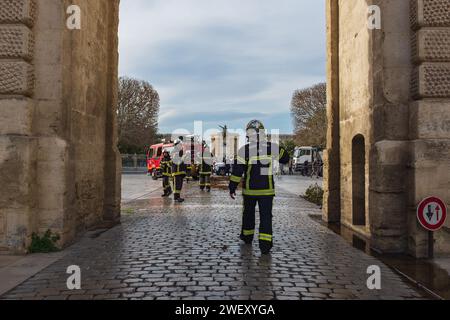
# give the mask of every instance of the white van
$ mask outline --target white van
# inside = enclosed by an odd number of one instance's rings
[[[303,175],[310,175],[313,171],[314,168],[320,177],[323,175],[323,152],[320,148],[314,147],[296,147],[294,152],[293,163],[294,170],[297,172],[302,172]],[[314,165],[317,167],[313,168],[313,166]]]

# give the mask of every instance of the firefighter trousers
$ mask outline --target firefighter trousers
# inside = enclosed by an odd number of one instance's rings
[[[273,245],[272,216],[273,203],[274,199],[273,197],[258,197],[244,196],[243,207],[243,225],[241,238],[248,243],[253,240],[255,233],[255,219],[256,205],[258,204],[260,216],[259,239],[260,248],[263,250],[270,250]]]
[[[166,194],[170,194],[172,192],[171,181],[170,176],[163,176],[163,187],[164,191]]]
[[[203,191],[205,188],[210,189],[211,187],[211,175],[203,174],[201,174],[200,177],[200,187]]]
[[[178,175],[174,176],[174,193],[175,199],[179,198],[180,197],[183,186],[183,183],[185,176],[181,175]]]

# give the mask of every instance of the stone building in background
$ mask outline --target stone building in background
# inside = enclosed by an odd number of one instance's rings
[[[222,132],[211,135],[210,139],[211,143],[210,147],[211,151],[214,156],[218,161],[222,161],[225,155],[229,159],[235,155],[237,155],[240,148],[241,143],[246,138],[237,133],[233,133],[229,132],[226,139],[226,150],[224,144],[225,140]]]
[[[405,252],[417,257],[425,257],[429,254],[427,233],[417,222],[416,209],[421,200],[429,196],[437,196],[450,204],[450,2],[446,0],[353,1],[343,0],[328,0],[327,4],[328,38],[328,117],[329,125],[326,161],[324,219],[329,222],[339,222],[370,239],[372,246],[384,252]],[[444,228],[435,234],[435,254],[450,254],[450,218]],[[382,25],[380,30],[368,28],[368,5],[379,5],[382,16]]]

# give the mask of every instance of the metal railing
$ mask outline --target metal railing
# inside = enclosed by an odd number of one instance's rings
[[[122,171],[125,173],[146,173],[147,171],[147,159],[145,154],[123,154],[121,155],[122,161]]]

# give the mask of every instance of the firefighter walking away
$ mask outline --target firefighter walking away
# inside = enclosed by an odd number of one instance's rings
[[[285,164],[289,162],[289,156],[287,152],[277,144],[268,141],[264,125],[259,120],[253,120],[247,126],[246,131],[248,143],[243,147],[239,151],[233,167],[232,174],[229,185],[230,196],[235,199],[238,185],[242,182],[243,190],[243,217],[241,238],[247,245],[253,242],[255,234],[255,219],[256,205],[258,205],[260,214],[259,240],[259,244],[262,254],[269,254],[273,246],[272,215],[273,203],[275,195],[275,183],[273,175],[274,162]]]
[[[163,187],[164,193],[161,197],[168,197],[173,193],[171,185],[172,171],[172,162],[169,151],[168,150],[164,150],[163,154],[163,158],[161,161],[161,165],[160,165],[163,178]]]
[[[201,157],[200,162],[200,188],[203,192],[206,188],[207,193],[211,191],[211,186],[212,164],[212,155],[205,141],[203,141]]]
[[[183,142],[179,141],[175,144],[174,155],[172,162],[172,172],[174,183],[174,198],[175,202],[181,203],[185,201],[181,196],[183,186],[183,182],[186,176],[186,169],[185,158],[182,143]]]

